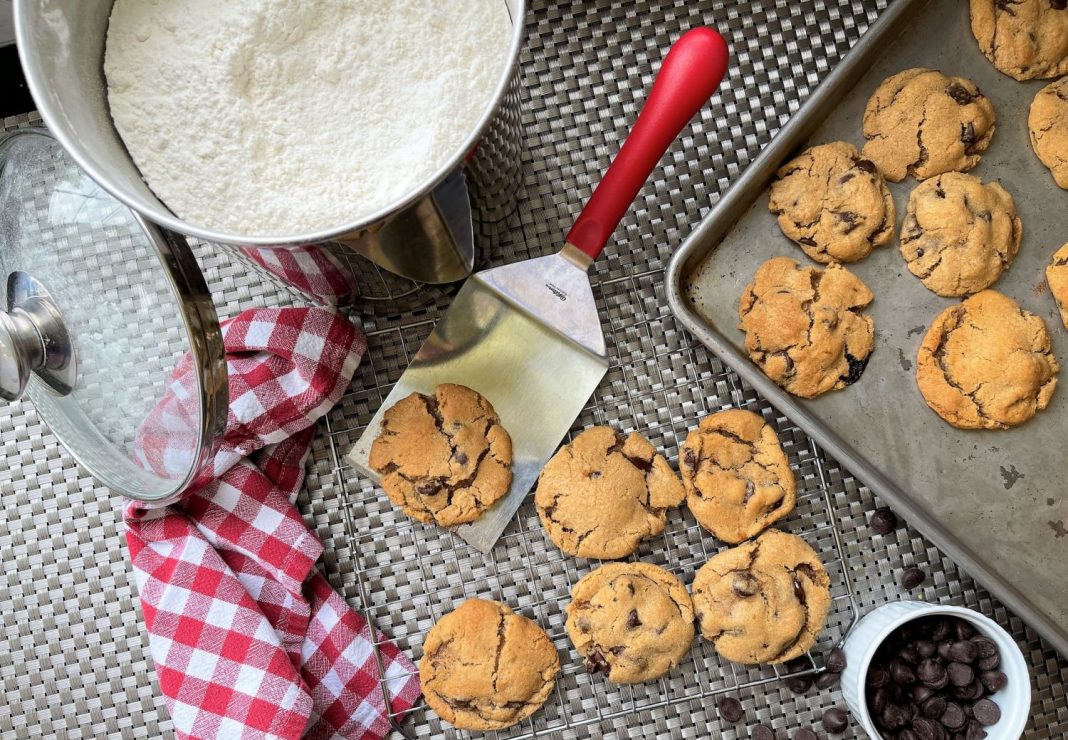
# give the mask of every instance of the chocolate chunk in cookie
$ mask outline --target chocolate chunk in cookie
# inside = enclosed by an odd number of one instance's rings
[[[778,224],[785,235],[800,245],[803,251],[813,260],[824,263],[833,261],[852,262],[867,256],[873,247],[886,244],[892,239],[895,220],[894,202],[881,174],[871,161],[862,159],[853,145],[845,142],[834,142],[810,148],[781,168],[770,190],[769,210],[778,215]]]
[[[434,396],[413,393],[398,402],[383,414],[381,432],[372,445],[368,463],[381,477],[381,484],[389,498],[409,516],[423,522],[451,526],[473,521],[508,491],[511,480],[512,447],[511,439],[489,401],[471,389],[461,385],[443,384],[436,387]]]
[[[1068,76],[1043,87],[1036,95],[1031,105],[1028,119],[1029,133],[1033,149],[1041,162],[1049,168],[1054,179],[1059,187],[1068,189]]]
[[[950,171],[965,171],[975,166],[988,146],[995,130],[995,113],[991,103],[970,80],[960,77],[950,77],[938,71],[914,67],[891,76],[878,87],[868,102],[863,117],[864,134],[867,140],[861,155],[873,161],[889,181],[898,182],[910,174],[921,180]]]
[[[588,672],[603,672],[613,683],[636,683],[658,678],[680,663],[692,644],[694,633],[692,601],[684,585],[668,571],[648,563],[608,563],[582,578],[571,591],[572,601],[567,607],[566,629],[577,650],[583,655]]]
[[[982,52],[1001,72],[1018,80],[1040,79],[1068,74],[1068,3],[1063,0],[970,0],[971,28]]]
[[[901,232],[900,250],[911,273],[919,277],[926,287],[943,297],[958,297],[975,293],[992,285],[1012,262],[1018,252],[1022,236],[1022,226],[1012,198],[998,182],[984,183],[976,176],[954,172],[941,175],[919,184],[910,195]]]
[[[514,725],[537,711],[551,695],[560,666],[555,647],[544,631],[534,622],[513,612],[508,606],[494,601],[470,599],[443,617],[428,632],[423,647],[424,654],[419,666],[420,681],[427,704],[444,719],[457,728],[480,731],[498,730]]]
[[[860,279],[835,262],[822,269],[800,266],[792,259],[778,256],[762,264],[741,297],[739,304],[740,329],[745,333],[745,346],[750,358],[775,382],[789,392],[800,397],[813,398],[825,392],[846,387],[859,379],[873,349],[874,323],[860,311],[873,299],[871,291]]]
[[[680,451],[680,467],[687,494],[687,505],[699,523],[721,540],[735,544],[754,536],[794,510],[796,498],[796,482],[775,431],[761,416],[747,410],[733,409],[716,413],[702,419],[698,427],[690,431]]]
[[[987,290],[943,311],[932,323],[919,350],[917,366],[917,383],[926,403],[940,416],[955,427],[965,429],[1003,429],[1024,423],[1049,404],[1056,386],[1059,365],[1051,349],[1050,338],[1041,318],[1021,308],[1015,301],[993,290]]]
[[[696,574],[692,588],[693,601],[702,635],[714,643],[717,653],[730,660],[747,664],[776,664],[796,658],[812,648],[825,623],[830,606],[829,578],[817,554],[799,537],[772,529],[750,542],[721,552],[711,558]]]
[[[539,477],[535,497],[539,517],[550,539],[564,552],[574,556],[601,559],[617,559],[631,554],[641,541],[661,533],[665,525],[667,508],[679,506],[685,495],[682,484],[664,457],[641,435],[633,432],[625,438],[609,427],[593,427],[582,432],[557,452],[544,467]]]
[[[1059,309],[1062,321],[1068,329],[1068,243],[1065,243],[1053,256],[1046,270],[1047,283]]]

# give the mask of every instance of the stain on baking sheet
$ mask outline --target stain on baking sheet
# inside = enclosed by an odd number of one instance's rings
[[[1008,469],[1004,465],[999,468],[1004,481],[1004,488],[1007,490],[1011,489],[1019,480],[1024,478],[1026,476],[1017,470],[1015,465],[1010,465]]]
[[[907,372],[912,369],[912,363],[906,356],[903,349],[899,348],[898,351],[899,358],[899,362],[903,370]]]
[[[1050,520],[1048,523],[1054,533],[1056,539],[1060,539],[1068,535],[1068,529],[1066,529],[1064,521],[1058,521]]]
[[[921,326],[917,326],[912,328],[907,332],[907,336],[910,337],[922,334],[924,331],[925,327]]]

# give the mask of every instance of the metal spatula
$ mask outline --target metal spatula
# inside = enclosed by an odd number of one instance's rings
[[[492,403],[513,441],[513,477],[509,492],[476,522],[458,527],[457,534],[477,549],[488,554],[608,369],[609,363],[603,334],[587,271],[665,151],[690,119],[712,95],[726,71],[728,53],[724,39],[710,28],[696,28],[683,35],[669,51],[632,132],[570,231],[560,253],[479,272],[469,278],[347,456],[350,463],[377,483],[380,478],[368,465],[370,447],[379,434],[383,412],[414,391],[431,395],[439,383],[459,383],[475,389]]]

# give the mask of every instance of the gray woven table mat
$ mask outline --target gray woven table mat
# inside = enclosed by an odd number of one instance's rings
[[[534,3],[523,60],[526,146],[518,207],[504,222],[482,225],[480,240],[493,265],[553,250],[632,121],[662,52],[684,27],[711,22],[730,36],[735,61],[724,90],[679,141],[594,271],[596,292],[614,357],[612,368],[574,429],[601,422],[644,431],[674,460],[679,438],[707,411],[738,404],[763,412],[779,428],[802,486],[798,513],[784,523],[836,558],[829,568],[840,585],[848,580],[861,609],[904,596],[894,579],[901,566],[916,563],[931,573],[921,597],[980,609],[1013,631],[1032,665],[1035,700],[1029,737],[1068,737],[1068,664],[912,529],[874,538],[867,529],[866,514],[877,505],[868,491],[677,326],[665,308],[661,272],[670,254],[731,181],[884,7],[886,0],[823,0],[695,3],[675,2]],[[617,691],[581,672],[562,631],[561,609],[573,578],[589,571],[590,563],[562,558],[545,538],[528,503],[490,558],[483,558],[451,535],[407,521],[340,460],[448,302],[449,290],[428,289],[386,307],[364,305],[353,314],[369,334],[369,355],[314,446],[301,507],[327,547],[322,566],[333,583],[417,658],[423,635],[437,617],[467,595],[500,598],[543,624],[556,641],[566,669],[547,708],[510,734],[567,737],[748,737],[745,726],[763,720],[785,737],[801,726],[815,726],[824,707],[842,702],[834,690],[796,698],[762,672],[719,664],[703,646],[695,646],[693,665],[675,670],[665,683]],[[0,736],[158,737],[171,726],[155,683],[118,519],[120,503],[73,462],[27,404],[19,402],[0,412],[0,493],[6,509],[1,521],[0,636]],[[285,305],[302,301],[298,295],[209,245],[197,245],[198,254],[222,317],[255,305]],[[684,512],[673,513],[664,539],[645,544],[639,556],[669,565],[685,579],[718,545]],[[722,727],[709,698],[727,692],[742,698],[747,725]],[[431,712],[417,710],[405,727],[419,736],[453,735]],[[837,608],[832,634],[844,629],[845,610]],[[5,130],[30,122],[22,117],[4,121]],[[840,551],[830,540],[840,532]]]

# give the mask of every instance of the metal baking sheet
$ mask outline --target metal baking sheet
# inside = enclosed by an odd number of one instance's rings
[[[998,126],[991,145],[973,172],[985,181],[998,179],[1014,197],[1024,227],[1021,250],[1010,270],[993,286],[1045,319],[1060,363],[1068,369],[1068,337],[1044,280],[1044,268],[1054,250],[1068,239],[1068,193],[1058,188],[1030,147],[1025,119],[1033,96],[1047,81],[1021,83],[999,73],[982,55],[970,31],[968,5],[958,0],[899,0],[891,6],[678,250],[667,271],[672,312],[707,346],[979,580],[1017,612],[1062,653],[1068,655],[1068,595],[1062,567],[1068,560],[1068,462],[1064,441],[1068,436],[1068,377],[1062,372],[1062,385],[1048,409],[1023,426],[1006,431],[963,431],[952,428],[927,408],[915,384],[916,351],[932,319],[955,301],[932,294],[906,268],[895,241],[849,267],[871,287],[876,297],[868,311],[876,325],[876,349],[860,382],[812,401],[794,398],[769,381],[744,354],[744,336],[737,328],[737,300],[762,261],[781,254],[812,264],[781,232],[767,206],[767,186],[778,167],[808,145],[841,139],[862,146],[862,113],[867,100],[882,79],[903,69],[921,66],[971,78],[995,105]],[[900,224],[914,179],[891,185]]]

